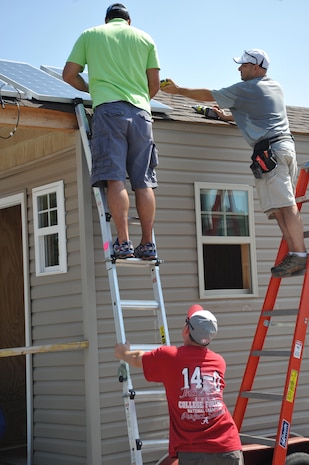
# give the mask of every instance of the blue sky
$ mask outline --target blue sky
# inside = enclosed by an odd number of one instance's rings
[[[266,50],[270,57],[271,62],[268,75],[280,82],[283,87],[287,105],[309,107],[309,94],[308,90],[309,74],[308,32],[309,0],[198,0],[191,1],[183,0],[128,0],[123,2],[129,9],[133,25],[148,32],[157,43],[161,64],[161,78],[171,77],[180,85],[191,87],[222,88],[240,80],[237,66],[231,58],[241,55],[244,49],[259,48]],[[63,66],[74,42],[82,30],[104,22],[106,8],[114,1],[90,0],[54,0],[50,2],[35,0],[28,0],[21,2],[16,2],[14,8],[10,2],[4,2],[1,6],[1,19],[0,40],[2,45],[0,58],[10,60],[26,62],[38,67],[42,64],[57,66]]]

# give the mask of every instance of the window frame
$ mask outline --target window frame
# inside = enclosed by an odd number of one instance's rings
[[[36,187],[32,189],[33,216],[34,232],[35,260],[35,264],[36,276],[44,276],[54,274],[67,273],[67,254],[66,235],[65,212],[64,184],[63,180],[41,186]],[[56,193],[57,224],[55,225],[43,227],[39,227],[39,221],[38,198],[50,194]],[[45,238],[48,236],[58,234],[58,242],[59,264],[48,266],[45,264],[46,248]]]
[[[253,190],[252,186],[239,184],[217,183],[207,182],[194,182],[195,202],[196,230],[198,267],[199,293],[200,299],[212,299],[241,298],[256,297],[258,293],[256,251],[254,212]],[[247,192],[248,204],[248,220],[249,232],[248,236],[206,236],[202,234],[202,220],[201,199],[200,197],[201,191],[207,189],[211,190],[238,191],[243,191]],[[209,245],[232,244],[240,245],[241,257],[243,276],[243,282],[250,282],[250,287],[241,289],[206,289],[204,271],[204,262],[203,245],[205,244]]]

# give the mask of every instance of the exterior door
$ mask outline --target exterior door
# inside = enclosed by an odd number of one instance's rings
[[[23,261],[22,223],[21,216],[21,205],[16,205],[6,208],[2,208],[0,203],[0,349],[21,347],[25,346],[25,319]],[[12,357],[0,357],[0,458],[5,456],[11,451],[23,450],[26,455],[27,446],[27,412],[26,389],[26,363],[25,356],[16,356]]]

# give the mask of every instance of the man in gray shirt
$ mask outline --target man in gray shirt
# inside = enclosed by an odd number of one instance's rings
[[[273,277],[287,277],[306,268],[307,256],[304,240],[304,235],[302,219],[295,200],[295,188],[297,177],[297,165],[294,141],[290,132],[282,88],[279,84],[266,75],[269,64],[268,55],[262,49],[252,49],[244,52],[242,56],[234,58],[235,63],[240,64],[239,69],[242,81],[225,88],[217,90],[201,89],[190,89],[177,86],[172,80],[168,79],[161,91],[171,94],[178,94],[199,101],[215,101],[219,105],[214,105],[213,109],[222,121],[235,121],[245,140],[254,150],[252,158],[253,162],[251,166],[256,179],[256,187],[262,209],[269,219],[276,219],[288,246],[289,252],[279,264],[271,269]],[[222,108],[230,108],[231,114],[226,114]]]

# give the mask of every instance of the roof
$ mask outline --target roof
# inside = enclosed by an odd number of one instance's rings
[[[161,91],[160,90],[154,99],[160,101],[160,102],[173,108],[173,111],[167,115],[156,115],[157,118],[173,121],[194,122],[192,123],[210,124],[223,125],[230,124],[225,122],[206,119],[205,117],[195,112],[192,107],[193,105],[198,104],[211,107],[214,102],[199,102],[180,96],[167,94]],[[289,120],[291,132],[301,134],[309,134],[309,108],[303,107],[299,107],[287,106],[287,112]]]

